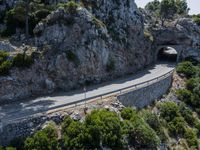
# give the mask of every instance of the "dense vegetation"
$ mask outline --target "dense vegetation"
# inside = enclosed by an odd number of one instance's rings
[[[1,34],[3,36],[9,36],[15,33],[16,33],[16,29],[20,29],[23,31],[25,31],[26,25],[26,16],[28,19],[28,26],[29,34],[32,35],[33,35],[33,30],[39,21],[43,20],[47,15],[51,13],[51,11],[56,10],[54,9],[58,7],[54,5],[49,5],[48,2],[46,2],[42,0],[29,0],[28,6],[27,4],[26,6],[26,1],[22,0],[16,4],[14,8],[8,8],[4,15],[2,14],[0,17],[1,18],[0,20],[4,22],[5,23],[7,27]],[[28,12],[25,11],[29,10],[28,11]]]
[[[32,65],[33,61],[33,60],[32,56],[26,55],[25,53],[21,54],[20,53],[13,57],[9,56],[9,53],[4,51],[0,50],[0,76],[4,76],[9,74],[10,69],[13,67],[23,68],[30,67]]]
[[[191,62],[183,62],[178,66],[177,71],[179,74],[183,74],[187,79],[186,80],[186,87],[185,89],[181,89],[177,91],[178,98],[182,101],[189,105],[191,107],[198,113],[200,114],[200,67],[197,63],[197,65],[193,65],[195,64]]]
[[[189,9],[186,0],[163,0],[161,1],[155,0],[151,2],[150,2],[145,6],[145,10],[146,10],[153,16],[159,20],[160,20],[162,25],[164,25],[165,21],[170,20],[172,20],[178,17],[179,16],[184,16],[188,15]]]

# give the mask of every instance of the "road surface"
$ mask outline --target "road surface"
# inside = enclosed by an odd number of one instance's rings
[[[59,93],[46,97],[42,97],[34,99],[27,99],[26,101],[20,102],[11,103],[9,104],[0,106],[0,118],[3,124],[7,124],[9,122],[15,121],[18,119],[32,115],[49,110],[53,109],[60,106],[73,102],[75,102],[85,98],[84,90],[83,89],[81,90],[77,90],[63,93]],[[86,96],[88,98],[109,92],[110,92],[133,85],[153,79],[161,76],[174,69],[175,65],[176,64],[162,63],[158,63],[143,70],[134,75],[108,82],[98,85],[88,87]]]

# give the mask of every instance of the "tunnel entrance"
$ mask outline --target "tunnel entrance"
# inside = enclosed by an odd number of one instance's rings
[[[164,47],[160,49],[159,50],[157,56],[157,60],[160,61],[177,62],[178,58],[178,53],[174,48],[170,47]]]

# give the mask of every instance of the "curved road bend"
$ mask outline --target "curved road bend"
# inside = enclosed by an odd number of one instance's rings
[[[0,106],[0,118],[3,124],[5,124],[11,121],[12,121],[25,117],[36,114],[40,112],[43,112],[47,110],[53,109],[56,107],[58,107],[71,102],[75,102],[84,99],[84,94],[83,90],[76,90],[69,92],[61,93],[54,95],[46,97],[42,97],[21,102],[10,103],[10,104]],[[143,70],[131,76],[126,77],[102,84],[89,87],[88,86],[87,93],[87,98],[88,98],[109,92],[110,92],[133,85],[153,79],[161,76],[174,69],[175,65],[174,63],[168,63],[170,62],[164,63],[158,63]]]

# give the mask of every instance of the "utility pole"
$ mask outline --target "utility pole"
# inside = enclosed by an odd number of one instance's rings
[[[26,39],[30,38],[29,37],[29,0],[26,0],[25,5],[26,9],[25,7],[25,24],[26,30],[25,28],[26,32]]]
[[[85,103],[85,107],[83,108],[86,108],[86,94],[87,90],[85,85],[84,88],[84,95]]]

